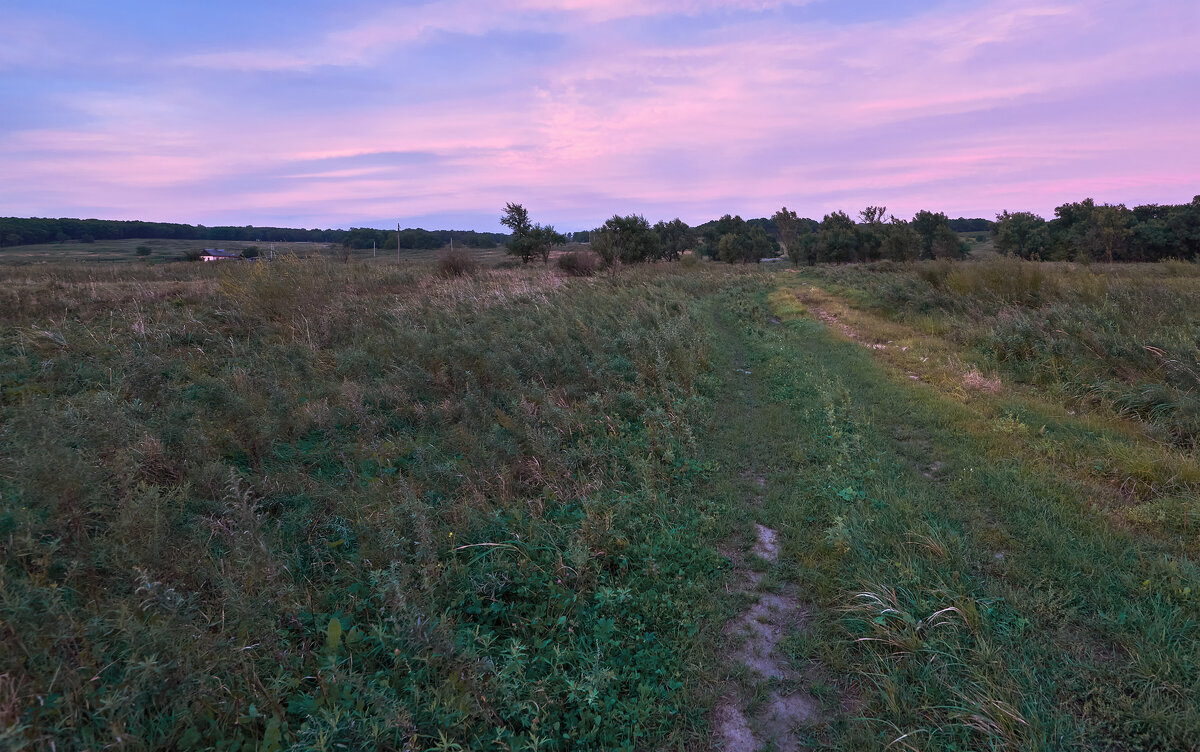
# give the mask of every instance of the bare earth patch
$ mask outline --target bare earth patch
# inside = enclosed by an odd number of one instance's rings
[[[760,524],[756,524],[756,534],[757,538],[754,550],[755,554],[764,559],[770,561],[775,561],[778,557],[778,549],[777,532]]]
[[[733,555],[735,566],[744,590],[757,596],[751,606],[726,626],[725,634],[734,648],[729,660],[748,669],[747,686],[730,690],[713,715],[720,749],[730,752],[754,752],[769,743],[772,749],[784,752],[805,749],[796,731],[821,721],[819,704],[808,691],[806,678],[791,667],[790,662],[780,649],[780,643],[795,630],[804,629],[808,613],[806,606],[791,592],[768,593],[756,592],[763,575],[747,568],[739,556]],[[777,531],[757,523],[754,554],[770,563],[778,559],[779,551]],[[750,700],[765,688],[767,698],[751,707]]]

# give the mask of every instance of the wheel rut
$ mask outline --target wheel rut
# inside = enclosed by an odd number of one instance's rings
[[[725,752],[752,752],[765,749],[790,752],[809,749],[817,732],[828,721],[821,704],[813,695],[811,678],[789,658],[784,647],[787,639],[808,629],[815,610],[794,583],[780,582],[781,536],[764,518],[771,479],[771,471],[754,460],[738,476],[747,512],[753,515],[754,544],[733,546],[723,552],[734,565],[727,587],[747,604],[723,629],[726,677],[724,692],[711,717],[714,747]],[[726,325],[722,327],[730,343],[734,376],[724,409],[732,413],[722,424],[737,432],[735,426],[762,425],[772,408],[772,401],[747,360],[744,345]],[[727,437],[745,447],[762,439],[738,433]],[[732,415],[762,414],[762,421],[732,419]]]
[[[755,526],[756,539],[749,559],[739,553],[732,553],[735,586],[751,600],[750,605],[726,625],[724,632],[729,647],[728,660],[730,672],[736,676],[714,714],[717,747],[726,752],[751,752],[765,747],[783,752],[806,749],[804,729],[822,722],[820,703],[811,695],[807,678],[793,667],[781,644],[791,634],[805,629],[812,610],[789,585],[772,592],[763,587],[765,575],[761,565],[773,566],[779,555],[778,532],[758,522]]]

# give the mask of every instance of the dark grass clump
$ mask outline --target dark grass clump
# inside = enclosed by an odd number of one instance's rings
[[[569,276],[584,277],[594,275],[602,266],[601,260],[596,254],[589,252],[574,251],[560,254],[556,260],[557,267]]]
[[[462,249],[453,249],[444,252],[437,257],[437,272],[444,277],[460,277],[475,273],[479,267],[479,263],[470,252]]]

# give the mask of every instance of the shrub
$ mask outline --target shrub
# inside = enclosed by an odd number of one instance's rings
[[[474,273],[478,268],[479,264],[471,254],[461,249],[454,249],[445,252],[438,257],[437,265],[438,275],[445,277],[460,277]]]
[[[926,262],[917,266],[918,276],[934,288],[940,288],[945,280],[953,269],[953,263],[944,259],[934,262]]]
[[[152,253],[152,247],[145,245],[140,245],[135,248],[136,255],[141,257],[148,256]]]
[[[601,266],[600,259],[594,253],[583,251],[576,251],[562,254],[557,258],[556,263],[559,269],[571,276],[589,276],[595,273]]]
[[[197,262],[201,260],[203,253],[201,250],[191,249],[183,252],[180,257],[180,260],[190,262]]]

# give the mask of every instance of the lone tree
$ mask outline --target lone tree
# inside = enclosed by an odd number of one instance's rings
[[[1049,239],[1045,219],[1031,212],[1010,212],[1006,210],[996,216],[996,221],[992,228],[992,234],[996,250],[1006,255],[1014,255],[1025,259],[1040,258],[1044,255],[1049,245]]]
[[[908,222],[893,216],[885,226],[884,238],[881,250],[885,258],[896,261],[908,261],[918,258],[922,245],[921,238]]]
[[[772,218],[779,232],[781,242],[787,255],[797,266],[801,258],[801,248],[799,240],[801,233],[801,221],[795,211],[789,210],[784,206]]]
[[[512,229],[511,237],[506,245],[508,254],[519,257],[524,264],[539,257],[547,264],[550,253],[554,245],[565,243],[567,238],[555,230],[553,226],[544,226],[530,222],[528,211],[520,204],[508,203],[500,223]]]
[[[876,260],[881,258],[883,246],[887,235],[884,219],[887,211],[886,206],[868,206],[859,212],[860,221],[858,225],[859,237],[859,255],[864,260]]]
[[[658,221],[653,228],[658,237],[661,258],[670,261],[679,259],[683,252],[691,248],[694,243],[694,235],[690,227],[679,218],[669,221]]]
[[[624,264],[637,263],[659,258],[661,252],[660,237],[642,215],[629,215],[624,217],[614,214],[603,226],[592,232],[592,248],[610,266],[617,260]]]
[[[855,223],[845,212],[836,211],[825,216],[820,224],[818,235],[818,251],[820,260],[839,263],[859,261],[860,237]]]
[[[943,213],[935,213],[923,210],[916,213],[910,225],[916,231],[921,240],[922,248],[921,258],[927,259],[938,258],[963,258],[969,250],[950,227],[948,217]]]

